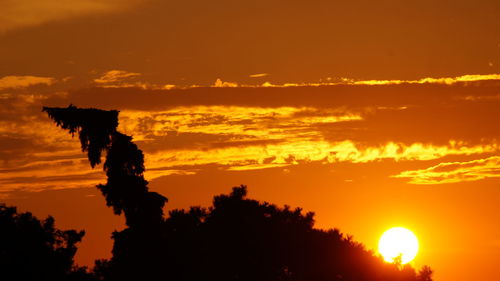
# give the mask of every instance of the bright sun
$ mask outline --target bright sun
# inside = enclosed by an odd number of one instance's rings
[[[399,227],[395,227],[386,231],[382,236],[379,241],[379,252],[383,257],[385,261],[390,262],[394,262],[395,258],[401,255],[401,263],[405,264],[413,260],[417,254],[419,246],[417,238],[411,231],[405,228]]]

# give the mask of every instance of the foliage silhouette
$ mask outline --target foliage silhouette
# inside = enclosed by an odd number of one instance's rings
[[[148,191],[147,182],[144,178],[144,159],[143,154],[132,141],[132,137],[123,134],[117,131],[118,121],[118,111],[107,111],[95,109],[81,109],[71,105],[67,108],[52,108],[44,107],[43,109],[61,128],[69,130],[72,135],[78,132],[83,151],[87,153],[92,168],[101,162],[101,153],[106,152],[106,158],[103,168],[107,176],[107,184],[98,186],[106,199],[107,205],[112,207],[116,215],[124,213],[128,228],[122,231],[113,233],[112,237],[115,241],[113,252],[113,257],[110,263],[103,262],[98,264],[101,269],[106,264],[112,265],[115,270],[111,278],[118,280],[135,280],[144,279],[151,280],[157,276],[156,270],[160,270],[160,266],[152,266],[158,261],[155,257],[161,254],[158,244],[160,240],[160,228],[163,222],[163,207],[167,199],[158,193]]]
[[[419,274],[417,280],[418,281],[432,281],[433,279],[432,280],[433,271],[429,266],[425,265],[419,270]]]
[[[248,281],[252,280],[267,281],[283,280],[296,281],[364,280],[409,281],[431,280],[432,270],[425,266],[418,275],[410,265],[401,266],[386,263],[379,257],[336,229],[324,230],[314,229],[314,213],[303,213],[301,209],[281,208],[271,204],[246,198],[247,190],[246,186],[235,187],[229,195],[221,195],[214,197],[212,206],[208,208],[193,207],[188,210],[172,210],[164,220],[162,208],[168,199],[156,193],[148,191],[147,182],[143,176],[144,171],[143,154],[132,141],[131,137],[117,132],[118,112],[93,109],[80,109],[71,105],[67,108],[43,108],[60,127],[79,134],[83,152],[87,152],[92,167],[100,163],[101,153],[106,153],[106,159],[103,168],[107,175],[107,183],[98,187],[116,214],[125,213],[127,228],[113,233],[114,243],[111,260],[97,260],[94,270],[97,279],[106,281],[131,280],[191,280]]]
[[[44,107],[43,109],[61,128],[69,130],[72,135],[78,132],[83,152],[87,152],[90,163],[92,167],[100,163],[102,152],[106,152],[106,159],[103,168],[107,176],[107,184],[98,186],[106,199],[107,205],[112,207],[116,215],[124,212],[126,220],[128,226],[152,227],[162,222],[163,218],[163,207],[167,199],[157,193],[148,191],[147,182],[144,178],[144,159],[143,154],[132,141],[131,137],[120,133],[115,129],[118,125],[118,110],[107,111],[95,109],[81,109],[71,105],[67,108],[52,108]]]
[[[68,230],[64,231],[55,228],[53,218],[49,217],[44,220],[39,220],[30,213],[18,213],[15,207],[10,207],[0,204],[0,280],[17,281],[15,280],[32,281],[52,280],[55,281],[77,281],[92,280],[92,276],[87,273],[85,268],[78,267],[74,266],[73,258],[77,249],[76,244],[81,241],[85,231]]]

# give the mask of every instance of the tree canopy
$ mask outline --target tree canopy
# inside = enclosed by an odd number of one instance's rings
[[[79,268],[74,265],[74,256],[77,250],[77,245],[83,238],[85,231],[65,230],[57,229],[54,224],[55,220],[50,216],[43,220],[38,219],[28,212],[22,213],[18,213],[16,207],[10,207],[0,204],[0,280],[18,281],[40,281],[51,280],[56,281],[71,280],[75,281],[80,280],[86,280],[91,277],[86,273],[85,268]]]

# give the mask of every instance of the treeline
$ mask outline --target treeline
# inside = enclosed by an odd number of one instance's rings
[[[17,214],[14,208],[0,206],[0,227],[2,231],[0,240],[2,276],[1,280],[191,280],[371,280],[430,281],[432,272],[426,266],[418,273],[408,265],[402,266],[386,263],[379,257],[336,229],[326,230],[314,229],[313,213],[303,213],[300,209],[280,208],[274,205],[246,198],[246,186],[234,187],[230,194],[215,196],[212,207],[206,208],[193,207],[188,210],[173,210],[156,231],[129,227],[112,235],[115,241],[112,259],[96,261],[96,266],[91,270],[73,265],[73,257],[76,251],[76,243],[80,242],[84,232],[62,231],[54,228],[54,220],[50,218],[40,221],[29,213]]]

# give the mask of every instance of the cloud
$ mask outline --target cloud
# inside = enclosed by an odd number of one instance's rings
[[[70,19],[75,17],[98,13],[106,13],[120,11],[136,5],[142,1],[138,0],[128,0],[124,1],[114,0],[69,0],[65,1],[53,0],[45,0],[41,1],[35,0],[2,0],[2,9],[0,17],[0,32],[3,32],[20,28],[34,26],[50,22]]]
[[[214,84],[213,87],[238,87],[238,84],[234,82],[225,82],[220,79],[217,79]]]
[[[5,76],[0,79],[0,90],[7,89],[14,89],[25,88],[30,86],[43,84],[49,86],[55,83],[56,79],[49,77],[27,76]]]
[[[269,107],[290,106],[337,107],[341,106],[356,107],[384,107],[389,108],[413,105],[426,105],[437,106],[442,102],[450,103],[465,99],[465,97],[498,95],[499,80],[486,80],[482,81],[468,82],[464,84],[440,84],[436,83],[418,84],[355,85],[349,84],[285,87],[229,87],[203,87],[199,86],[190,88],[171,87],[167,90],[153,87],[139,88],[122,87],[108,88],[85,88],[71,91],[66,100],[81,106],[108,107],[123,109],[157,110],[175,106],[198,105],[237,105]],[[220,81],[219,86],[227,82]]]
[[[411,84],[438,84],[451,85],[459,83],[465,83],[487,81],[493,81],[500,80],[500,74],[471,74],[454,77],[439,77],[437,78],[429,77],[413,80],[359,80],[342,77],[337,79],[327,78],[325,82],[304,82],[296,83],[298,82],[275,83],[268,81],[266,81],[260,84],[248,84],[233,82],[225,82],[218,78],[212,87],[229,87],[252,88],[279,88],[302,87],[317,87],[326,86],[349,85],[367,85],[372,86]],[[270,76],[266,73],[255,74],[249,75],[250,78],[260,78]],[[204,87],[203,85],[192,85],[185,87],[176,87],[186,89]]]
[[[416,142],[444,144],[451,139],[478,143],[483,138],[487,140],[498,139],[497,123],[491,121],[500,118],[498,99],[493,99],[498,93],[499,82],[495,79],[481,82],[468,82],[464,84],[410,84],[388,85],[338,85],[314,87],[290,87],[246,88],[242,87],[232,88],[200,87],[196,88],[163,90],[130,88],[88,88],[70,92],[68,96],[57,100],[48,100],[46,104],[65,105],[71,103],[84,107],[95,107],[109,109],[161,112],[177,107],[217,106],[221,107],[276,108],[288,107],[297,108],[312,108],[324,110],[344,108],[344,112],[350,112],[364,117],[359,122],[345,123],[334,126],[319,123],[315,125],[327,141],[341,141],[347,139],[381,144],[390,141],[409,143]],[[481,100],[490,97],[487,102],[471,102],[471,97],[480,97]]]
[[[134,135],[137,140],[144,140],[156,136],[164,136],[170,133],[181,134],[185,133],[196,134],[233,136],[233,141],[253,140],[264,137],[268,139],[277,138],[290,138],[292,133],[299,138],[304,132],[309,138],[315,134],[312,126],[320,124],[332,124],[342,122],[363,120],[358,112],[349,112],[343,109],[319,109],[307,107],[280,107],[276,108],[256,107],[230,106],[183,106],[172,108],[168,110],[151,112],[126,110],[121,112],[121,117],[120,127],[122,131]]]
[[[288,166],[290,165],[286,163],[272,163],[266,164],[268,163],[263,163],[261,164],[252,164],[241,166],[233,166],[228,168],[229,171],[243,171],[254,170],[272,168],[274,168]]]
[[[500,177],[500,156],[492,156],[492,157],[464,162],[445,162],[425,169],[406,171],[404,171],[397,175],[391,176],[395,178],[408,178],[412,184],[438,184],[462,182],[475,181],[488,178],[495,178]]]
[[[179,87],[172,84],[157,84],[141,81],[137,79],[142,75],[141,73],[131,72],[123,70],[110,70],[105,72],[98,78],[93,79],[93,82],[101,88],[115,88],[120,89],[133,88],[145,90],[169,90]],[[226,82],[224,82],[222,86],[227,87]],[[228,84],[229,86],[232,84]]]
[[[88,162],[84,155],[80,153],[76,158],[72,152],[70,153],[75,158],[63,159],[35,160],[26,164],[12,168],[0,168],[0,193],[11,192],[15,190],[24,190],[33,192],[50,189],[64,189],[86,187],[91,187],[100,182],[106,177],[97,167],[94,171],[89,167]]]
[[[443,84],[450,85],[458,83],[486,81],[491,80],[500,80],[500,74],[475,74],[471,75],[465,75],[454,77],[446,77],[436,78],[428,77],[415,80],[357,80],[343,77],[336,79],[339,81],[329,82],[310,82],[296,83],[292,82],[279,84],[274,84],[270,82],[265,82],[260,85],[250,85],[247,87],[303,87],[307,86],[314,87],[323,86],[346,85],[389,85],[412,84]],[[252,77],[263,77],[261,76],[249,76]],[[327,81],[332,80],[330,77]],[[261,75],[260,73],[255,75]]]
[[[140,84],[127,82],[129,79],[140,76],[142,74],[138,73],[130,72],[122,70],[111,70],[104,73],[101,77],[94,79],[94,82],[98,84],[102,87],[140,87]]]
[[[500,74],[488,74],[466,75],[454,77],[446,77],[436,78],[428,77],[416,80],[358,80],[346,78],[340,78],[336,79],[328,78],[326,82],[304,82],[298,83],[294,82],[278,83],[274,83],[267,81],[260,84],[247,84],[235,82],[230,82],[224,81],[219,78],[211,85],[195,85],[183,86],[167,84],[165,85],[160,85],[145,83],[123,83],[124,80],[142,75],[138,73],[134,73],[118,70],[111,70],[93,81],[99,84],[103,87],[114,88],[119,88],[136,87],[146,89],[163,89],[168,90],[177,88],[187,90],[191,89],[208,87],[223,88],[227,87],[232,88],[285,88],[339,86],[349,85],[354,86],[380,86],[397,85],[420,84],[424,84],[451,85],[461,83],[471,83],[485,81],[496,81],[500,80]],[[253,78],[266,77],[268,73],[252,74],[249,77]]]
[[[500,80],[500,74],[475,74],[473,75],[466,75],[454,77],[433,78],[429,77],[416,80],[373,80],[357,81],[347,80],[347,83],[358,85],[373,85],[408,84],[428,84],[426,83],[435,84],[445,84],[449,85],[462,82],[473,82],[491,80]]]
[[[147,165],[153,167],[157,166],[170,167],[174,169],[180,166],[191,166],[195,168],[202,165],[213,164],[225,166],[230,170],[260,169],[290,165],[295,165],[306,162],[339,163],[337,162],[366,163],[384,160],[401,161],[421,161],[437,159],[451,155],[467,155],[487,153],[498,151],[498,144],[479,146],[437,146],[415,143],[408,145],[393,143],[388,143],[384,145],[366,147],[362,145],[348,140],[334,143],[318,140],[312,140],[297,138],[292,140],[275,144],[253,145],[242,147],[230,147],[214,149],[191,149],[160,151],[156,153],[149,153],[146,158]]]
[[[1,183],[4,190],[25,189],[64,188],[63,176],[78,179],[91,172],[77,141],[55,126],[40,111],[41,106],[66,106],[71,103],[78,106],[120,110],[120,131],[132,136],[145,154],[148,179],[175,174],[189,174],[203,171],[209,167],[233,171],[275,168],[312,162],[328,164],[343,163],[366,163],[384,161],[427,161],[452,156],[458,159],[469,156],[498,154],[498,124],[490,121],[499,119],[498,100],[489,98],[487,102],[475,102],[462,98],[471,96],[490,97],[498,96],[498,83],[494,81],[455,84],[343,85],[318,87],[222,88],[211,87],[201,88],[163,90],[131,88],[89,88],[74,92],[37,93],[31,88],[21,88],[18,92],[0,94],[0,157]],[[102,74],[102,81],[109,84],[132,83],[138,73],[116,70]],[[69,188],[79,185],[96,183],[98,179],[87,182],[80,180]],[[70,163],[75,166],[74,171],[66,166]]]
[[[500,94],[496,94],[498,95],[480,96],[472,96],[460,97],[461,99],[469,101],[500,101]]]
[[[364,122],[363,114],[347,111],[342,108],[321,109],[306,107],[286,107],[270,108],[227,106],[192,106],[190,107],[177,107],[159,112],[137,111],[126,110],[121,113],[120,130],[134,136],[146,153],[147,167],[164,167],[174,171],[180,167],[192,169],[205,165],[219,165],[231,170],[259,169],[299,164],[303,162],[320,161],[326,163],[348,162],[355,163],[364,163],[384,160],[401,161],[422,161],[438,159],[450,155],[468,155],[498,152],[498,146],[496,142],[472,145],[462,141],[449,141],[446,145],[427,144],[415,142],[409,144],[391,141],[379,145],[362,143],[354,140],[330,141],[326,140],[321,129],[323,125],[333,128],[342,124],[352,124]],[[160,176],[161,172],[157,171],[154,176]]]
[[[451,84],[459,82],[473,82],[477,81],[496,80],[500,80],[500,74],[475,74],[471,75],[465,75],[452,78],[426,78],[419,80],[419,83],[438,83]]]
[[[257,73],[259,74],[254,74],[248,76],[251,78],[257,78],[269,76],[269,74],[267,73]]]

